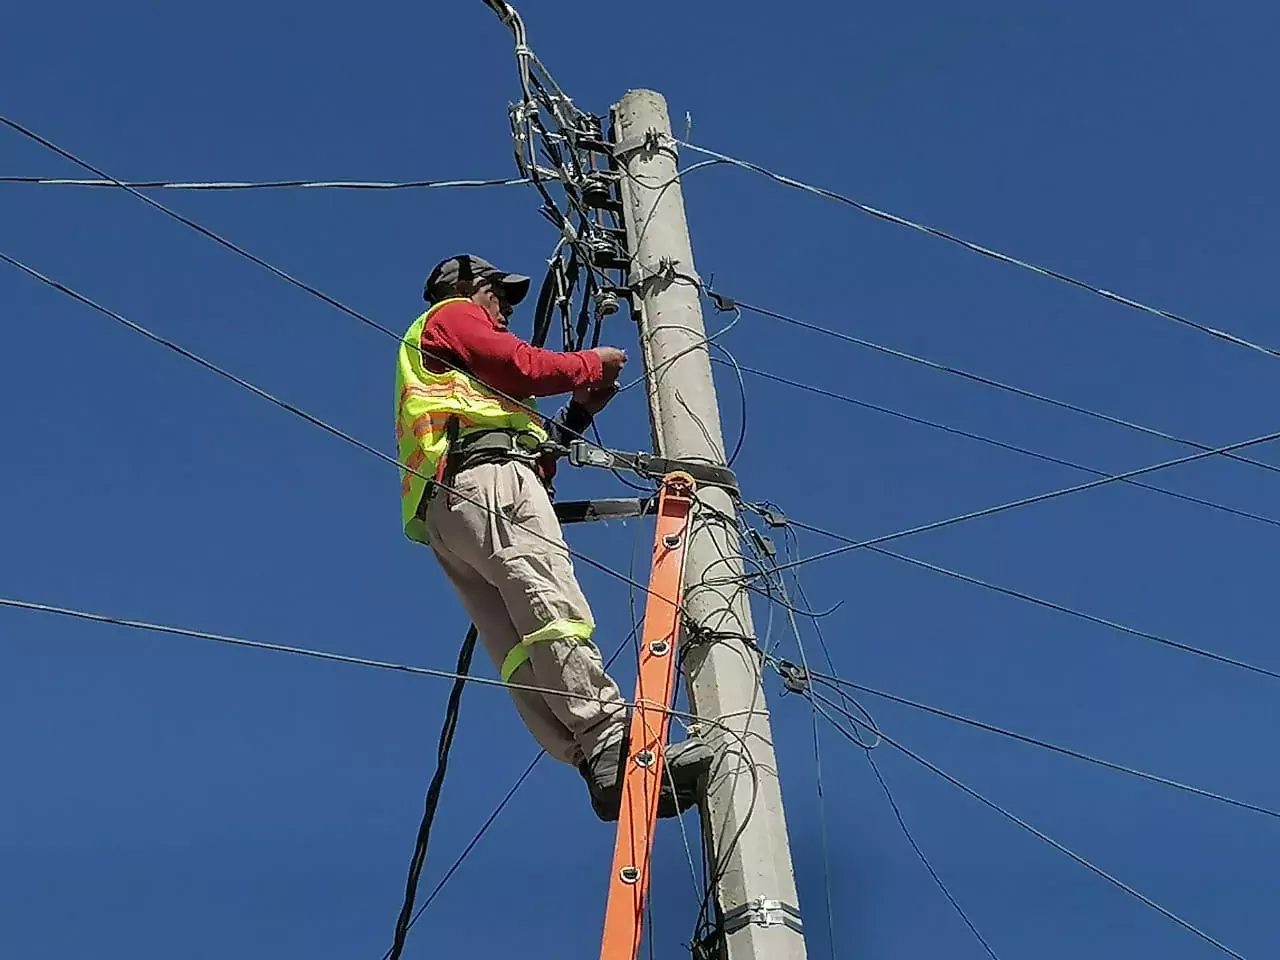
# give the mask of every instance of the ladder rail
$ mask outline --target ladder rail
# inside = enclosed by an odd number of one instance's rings
[[[676,649],[684,591],[683,576],[690,517],[696,485],[692,476],[677,469],[664,477],[658,500],[653,557],[640,648],[635,701],[623,777],[623,787],[602,940],[601,960],[636,960],[642,938],[644,906],[649,892],[650,868],[660,786],[665,772],[664,757],[675,678]]]

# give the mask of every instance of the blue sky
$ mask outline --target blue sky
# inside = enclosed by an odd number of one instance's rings
[[[700,142],[1264,343],[1275,344],[1275,167],[1276,11],[1262,4],[987,4],[654,3],[642,9],[522,4],[534,48],[582,107],[602,114],[630,87],[659,89]],[[380,957],[390,939],[448,688],[447,683],[0,609],[0,733],[5,769],[0,837],[0,955],[27,958]],[[467,621],[429,554],[400,535],[395,470],[6,267],[0,271],[0,404],[6,412],[0,595],[449,670]],[[138,179],[421,179],[512,175],[506,106],[517,94],[509,36],[481,3],[287,6],[230,2],[213,14],[141,3],[25,5],[10,12],[0,47],[3,112],[119,176]],[[684,188],[699,272],[727,295],[1200,442],[1220,445],[1276,430],[1277,361],[734,169],[697,171]],[[815,607],[845,601],[824,626],[839,673],[863,683],[1265,806],[1279,807],[1277,683],[861,551],[807,567],[803,583]],[[122,193],[0,183],[0,249],[392,454],[392,342]],[[902,553],[1275,670],[1276,528],[1114,484],[897,542]],[[1275,953],[1275,821],[864,697],[887,733],[1249,958]],[[871,537],[1083,481],[1088,475],[748,377],[748,440],[737,466],[748,496],[852,537]],[[529,187],[463,191],[164,193],[164,201],[397,331],[413,321],[429,266],[460,249],[535,274],[554,240]],[[1211,957],[1221,954],[884,745],[874,754],[917,842],[1000,958]],[[827,730],[822,741],[835,942],[829,942],[809,711],[771,683],[770,697],[810,957],[985,956],[912,852],[861,752]],[[597,948],[613,833],[593,818],[578,774],[544,761],[418,925],[405,955],[591,956]],[[1187,449],[749,314],[723,340],[743,364],[1110,472],[1174,458]],[[536,752],[501,690],[470,688],[423,884],[430,889]],[[1215,458],[1147,478],[1181,492],[1278,518],[1272,472]],[[677,828],[663,825],[654,898],[654,955],[680,957],[696,910]],[[570,531],[580,552],[624,571],[649,528],[633,524]],[[608,649],[629,629],[626,586],[578,564]],[[76,168],[9,131],[0,131],[0,175],[80,176]],[[640,449],[649,435],[641,397],[626,395],[601,420],[610,444]],[[562,497],[617,494],[609,474],[563,474]],[[717,370],[728,436],[738,429],[737,383]],[[618,319],[606,338],[634,349],[634,331]]]

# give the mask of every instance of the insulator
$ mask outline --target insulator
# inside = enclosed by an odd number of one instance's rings
[[[583,200],[590,206],[597,209],[608,208],[615,203],[610,182],[602,176],[594,175],[585,179],[581,189]]]
[[[603,319],[616,313],[619,308],[619,299],[616,293],[608,290],[597,291],[595,298],[596,302],[596,312],[597,318]]]

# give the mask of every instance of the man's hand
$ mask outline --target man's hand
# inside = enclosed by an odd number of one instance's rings
[[[573,401],[585,409],[593,416],[599,413],[619,391],[616,379],[607,383],[594,386],[578,388],[573,394]]]
[[[604,384],[611,384],[615,382],[627,360],[627,356],[623,350],[613,347],[595,347],[593,350],[602,362]]]

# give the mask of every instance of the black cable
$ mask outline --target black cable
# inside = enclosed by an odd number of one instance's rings
[[[865,756],[890,805],[896,819],[909,844],[936,884],[973,935],[980,943],[992,960],[999,960],[993,949],[944,882],[913,836],[897,803],[871,751],[866,751]]]
[[[1216,338],[1275,357],[1280,357],[1280,351],[1265,345],[1252,342],[1231,333],[1208,326],[1172,312],[1144,304],[1060,272],[1007,255],[931,226],[921,224],[857,201],[833,191],[818,187],[773,172],[759,165],[738,159],[685,141],[675,140],[677,144],[720,160],[755,172],[788,186],[803,190],[852,207],[875,218],[909,228],[960,246],[984,256],[1048,277],[1111,301],[1189,327]]]
[[[693,943],[698,944],[719,929],[718,915],[719,905],[714,896],[716,888],[728,871],[730,858],[737,848],[754,814],[759,792],[759,772],[748,748],[744,735],[722,728],[737,737],[739,753],[726,746],[717,758],[717,765],[722,764],[735,752],[740,762],[745,762],[752,781],[750,802],[736,830],[721,846],[718,857],[713,863],[709,846],[710,836],[704,830],[704,890],[692,937]],[[686,589],[686,600],[697,588],[734,584],[736,589],[727,598],[717,593],[723,602],[718,612],[705,612],[703,623],[722,622],[725,616],[732,618],[734,606],[749,588],[745,577],[726,578],[722,581],[711,581],[707,575],[716,563],[729,563],[733,559],[731,553],[721,552],[720,557],[704,570],[700,581]],[[692,522],[718,523],[738,534],[738,518],[723,513],[697,500],[691,524],[690,539],[697,535]],[[756,681],[743,723],[749,727],[762,691],[761,661],[753,655],[754,640],[737,635],[749,648],[743,652],[756,663]],[[690,642],[681,647],[681,666],[692,644],[721,642],[727,635],[724,631],[703,629],[687,622]],[[715,774],[708,773],[708,784]],[[713,908],[718,919],[712,920]]]
[[[780,569],[811,563],[854,550],[934,530],[1059,498],[1135,477],[1202,460],[1219,454],[1272,442],[1280,438],[1280,430],[1206,451],[1148,465],[1119,473],[1107,475],[1091,481],[1011,501],[937,521],[931,522],[836,548],[784,565]]]
[[[740,421],[739,434],[732,450],[726,461],[726,465],[732,467],[741,452],[746,440],[748,429],[748,400],[746,383],[743,375],[745,368],[740,365],[733,353],[721,344],[709,339],[707,343],[720,349],[727,356],[727,361],[711,358],[714,362],[727,363],[735,370],[739,387],[740,405]]]
[[[1165,646],[1274,679],[1280,679],[1280,673],[1257,665],[1185,643],[1157,634],[1088,613],[1021,591],[1006,587],[913,557],[876,546],[868,546],[873,552],[967,583],[1020,600]],[[850,544],[859,542],[853,538],[787,517],[782,523],[823,535]]]
[[[430,181],[426,180],[397,182],[381,181],[328,181],[306,180],[242,181],[191,182],[175,181],[118,181],[111,179],[76,179],[23,176],[0,176],[0,183],[39,185],[119,188],[124,187],[142,189],[170,189],[200,191],[224,191],[278,189],[398,190],[411,189],[464,188],[522,185],[532,182],[526,178],[504,178]]]
[[[410,930],[456,872],[469,854],[479,842],[539,763],[548,754],[541,748],[495,809],[465,847],[406,925],[406,932]],[[643,621],[633,619],[633,624],[630,632],[618,645],[604,663],[606,672],[621,653],[635,638]],[[391,953],[390,948],[381,960],[390,960]]]
[[[758,369],[735,364],[739,377],[746,373],[817,395],[975,441],[1042,461],[1068,467],[1098,476],[1107,476],[1106,472],[1068,460],[913,415]],[[1242,510],[1216,502],[1135,480],[1124,480],[1126,484],[1170,497],[1204,506],[1250,520],[1280,527],[1280,520]],[[726,363],[714,357],[713,362]]]
[[[883,732],[877,731],[884,741],[946,781],[1016,825],[1113,885],[1122,890],[1171,921],[1237,960],[1248,960],[1240,954],[1097,865],[951,775],[933,763]],[[860,724],[865,722],[843,710],[840,705],[811,689],[811,695],[838,712],[845,713],[850,721]],[[847,736],[843,726],[833,723],[837,730]]]
[[[539,290],[532,321],[530,344],[540,348],[544,346],[550,327],[552,312],[552,301],[558,287],[558,269],[560,261],[558,256],[553,256]]]
[[[111,182],[166,215],[274,274],[281,279],[321,300],[362,323],[385,334],[400,343],[405,343],[403,336],[315,287],[301,280],[206,227],[133,188],[33,131],[6,117],[0,115],[0,122],[75,164]],[[42,275],[18,261],[6,256],[6,261],[48,284],[112,316],[119,317],[78,294]],[[481,385],[540,421],[547,420],[536,408],[468,374]],[[415,347],[423,357],[436,361],[455,371],[465,373],[454,359],[427,351],[419,344]],[[574,431],[568,431],[589,443],[586,437]]]
[[[471,663],[477,638],[477,627],[471,624],[459,652],[456,671],[460,676],[455,680],[447,703],[444,722],[440,734],[436,768],[427,790],[423,817],[420,824],[409,869],[404,900],[396,925],[393,944],[387,956],[388,960],[399,960],[411,920],[420,874],[425,860],[431,829],[447,770],[447,763],[458,721],[461,698]]]
[[[1083,761],[1130,776],[1275,818],[1280,820],[1280,811],[1230,797],[1088,754],[950,711],[883,691],[835,676],[809,674],[811,680],[838,690],[848,687],[906,706],[1052,752]]]
[[[415,470],[409,470],[395,458],[296,406],[273,395],[241,377],[203,358],[177,343],[158,334],[36,270],[22,262],[0,251],[0,259],[21,270],[30,276],[163,346],[356,447],[398,468],[426,480],[434,479]],[[566,548],[569,555],[596,569],[624,582],[631,582],[625,575],[571,548]],[[440,489],[491,512],[495,509],[458,490],[438,482]],[[548,538],[526,524],[522,524],[531,535],[551,542]],[[637,585],[648,593],[650,589],[645,585]],[[556,543],[558,549],[564,548],[562,544]]]
[[[817,325],[761,307],[735,300],[735,304],[742,309],[917,364],[1075,413],[1205,452],[1214,448],[1207,445],[1071,403],[1060,400],[959,368],[954,367],[901,351],[839,331]],[[1275,472],[1280,472],[1280,466],[1225,451],[1224,457]]]

